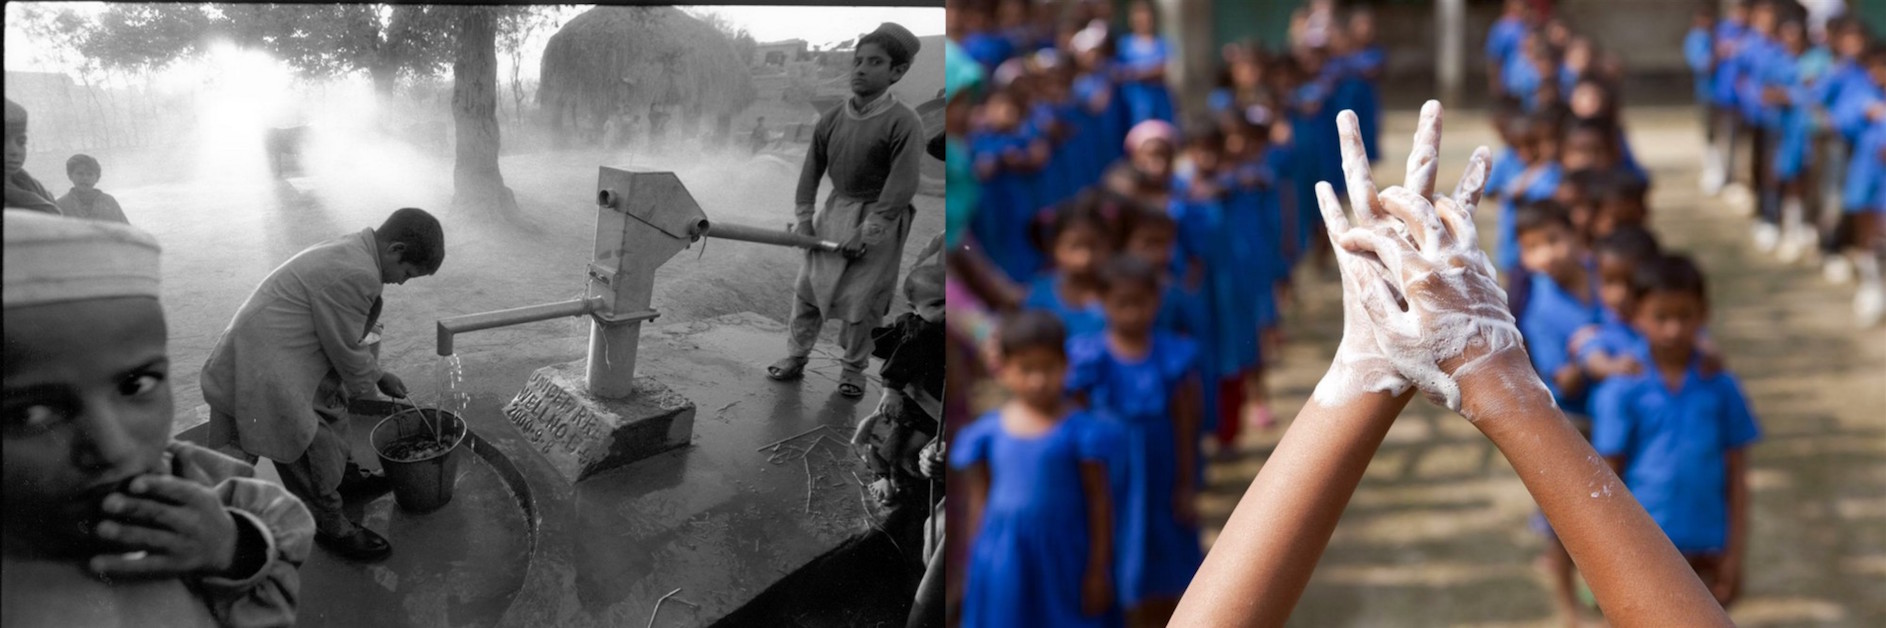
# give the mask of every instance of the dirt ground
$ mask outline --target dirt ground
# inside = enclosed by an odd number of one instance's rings
[[[454,214],[450,208],[452,173],[448,162],[414,154],[361,156],[361,162],[396,162],[399,173],[366,172],[353,163],[326,163],[320,170],[333,175],[291,179],[290,185],[225,176],[192,175],[192,146],[124,153],[95,153],[107,172],[99,187],[117,197],[131,223],[155,234],[163,247],[164,302],[170,331],[171,377],[178,416],[173,430],[179,432],[207,419],[197,378],[211,348],[245,298],[272,269],[310,244],[379,225],[394,209],[411,205],[432,211],[444,223],[448,256],[437,275],[385,287],[383,367],[403,378],[419,401],[431,399],[441,387],[444,363],[435,353],[435,322],[441,318],[581,297],[595,237],[597,168],[604,165],[676,172],[711,220],[784,229],[790,222],[800,157],[781,146],[770,156],[653,155],[646,152],[544,152],[504,156],[500,167],[535,233],[483,217]],[[652,307],[662,314],[656,324],[699,320],[746,310],[784,321],[802,253],[784,248],[724,240],[704,240],[675,256],[658,271]],[[508,346],[587,337],[587,319],[571,318],[470,333],[455,339],[459,354],[503,353]],[[907,268],[918,249],[942,230],[942,198],[919,194],[915,221],[905,248]],[[25,167],[58,195],[71,187],[64,175],[64,155],[34,154]],[[399,150],[379,144],[361,150]],[[837,325],[827,325],[826,334],[835,338]],[[893,313],[906,306],[896,298]]]
[[[1750,219],[1695,191],[1702,137],[1688,108],[1652,108],[1627,114],[1633,147],[1654,176],[1652,227],[1668,248],[1692,254],[1707,273],[1712,301],[1710,333],[1720,342],[1731,369],[1741,377],[1765,435],[1751,450],[1752,529],[1744,595],[1730,614],[1742,626],[1886,626],[1886,409],[1886,328],[1858,332],[1852,323],[1851,290],[1825,284],[1812,264],[1786,266],[1755,252],[1747,240]],[[1543,541],[1525,525],[1535,506],[1507,462],[1470,424],[1417,398],[1393,428],[1371,464],[1290,624],[1296,626],[1554,626],[1546,577],[1531,566]],[[1326,368],[1340,334],[1340,292],[1334,276],[1306,267],[1297,277],[1301,298],[1285,322],[1289,340],[1268,381],[1279,418],[1295,415]],[[1202,510],[1209,520],[1208,541],[1215,534],[1283,431],[1247,434],[1242,457],[1213,465]],[[1441,180],[1450,187],[1474,146],[1495,143],[1486,117],[1465,111],[1448,113]],[[1417,115],[1410,110],[1384,114],[1383,155],[1405,156]],[[1390,157],[1379,167],[1377,181],[1396,182],[1401,176],[1400,157]],[[1490,245],[1492,212],[1486,211],[1482,231]]]

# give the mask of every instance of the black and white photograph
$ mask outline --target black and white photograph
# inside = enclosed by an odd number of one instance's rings
[[[944,8],[937,6],[329,4],[13,2],[5,4],[5,230],[4,626],[408,626],[943,626],[943,588]]]

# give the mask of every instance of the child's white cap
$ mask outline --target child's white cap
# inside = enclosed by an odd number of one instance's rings
[[[159,297],[159,246],[154,238],[141,230],[119,223],[59,216],[33,211],[7,208],[4,212],[4,309],[71,301],[128,296]]]

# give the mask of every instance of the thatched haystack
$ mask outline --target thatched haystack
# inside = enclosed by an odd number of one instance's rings
[[[729,38],[710,25],[672,7],[600,6],[578,15],[551,37],[542,58],[538,102],[558,136],[598,138],[610,115],[632,116],[641,124],[666,118],[668,128],[694,132],[745,109],[757,96],[746,61]]]

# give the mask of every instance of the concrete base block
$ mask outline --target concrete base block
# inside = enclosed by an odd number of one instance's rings
[[[541,368],[532,374],[523,390],[503,408],[505,415],[544,456],[566,481],[573,483],[600,471],[625,465],[687,444],[691,441],[696,404],[650,377],[635,377],[633,395],[618,399],[601,399],[588,394],[585,383],[585,362],[580,360]]]

